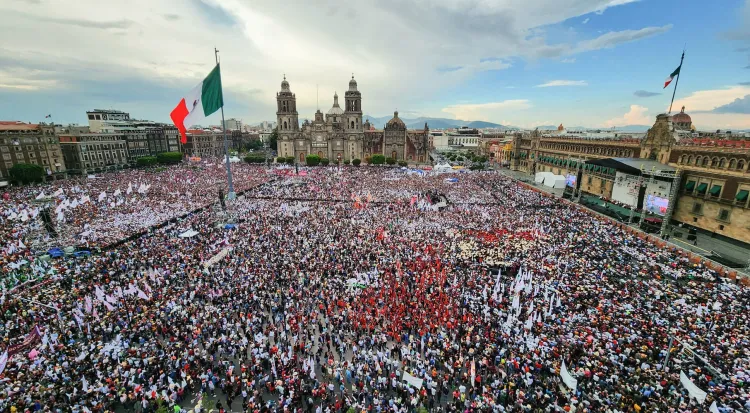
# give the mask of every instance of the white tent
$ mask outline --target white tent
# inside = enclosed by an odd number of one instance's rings
[[[544,180],[544,185],[548,187],[554,188],[556,189],[565,188],[566,184],[566,180],[564,176],[560,175],[547,175]]]
[[[190,229],[178,235],[181,238],[189,238],[194,236],[198,234],[198,232],[192,229]]]
[[[433,167],[433,171],[438,173],[447,172],[454,172],[454,171],[450,164],[444,163],[446,164],[438,164]]]
[[[554,174],[550,172],[537,172],[535,176],[535,182],[538,183],[543,183],[545,180],[547,176],[553,176]]]

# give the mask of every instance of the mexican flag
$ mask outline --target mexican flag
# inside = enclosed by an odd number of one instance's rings
[[[677,69],[674,70],[665,81],[664,88],[665,88],[671,83],[673,79],[679,75],[681,68],[681,64],[679,65]]]
[[[186,132],[187,128],[193,125],[199,124],[207,117],[219,110],[223,105],[223,98],[219,64],[218,63],[205,79],[185,95],[171,113],[170,116],[181,135],[181,143],[186,144]]]

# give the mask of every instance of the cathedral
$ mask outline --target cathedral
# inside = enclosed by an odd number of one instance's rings
[[[277,95],[278,157],[293,157],[303,164],[307,155],[316,154],[322,158],[327,158],[333,163],[345,160],[364,159],[374,154],[383,154],[387,157],[410,162],[429,162],[429,149],[428,141],[429,133],[427,124],[420,130],[408,130],[404,122],[398,116],[398,112],[388,121],[383,130],[377,130],[367,122],[362,122],[363,117],[361,105],[362,98],[353,75],[348,88],[344,95],[344,108],[340,107],[338,94],[334,94],[332,106],[325,115],[317,109],[313,122],[306,121],[300,126],[296,103],[296,95],[291,92],[289,82],[284,78],[281,84],[281,90]]]

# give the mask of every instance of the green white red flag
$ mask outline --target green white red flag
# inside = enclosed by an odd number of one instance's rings
[[[217,64],[207,77],[184,96],[172,112],[170,116],[181,135],[181,141],[184,145],[187,142],[186,135],[187,128],[200,123],[223,106],[223,96],[219,64]]]

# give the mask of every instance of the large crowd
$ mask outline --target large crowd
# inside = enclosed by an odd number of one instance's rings
[[[189,213],[215,200],[214,188],[226,185],[219,166],[176,167],[151,174],[135,171],[29,189],[14,189],[4,198],[0,225],[5,245],[2,258],[19,272],[39,271],[44,275],[3,294],[0,328],[7,357],[0,357],[0,407],[1,411],[105,412],[228,411],[267,412],[404,412],[427,411],[482,412],[704,412],[713,401],[722,412],[749,410],[750,328],[747,321],[749,292],[677,251],[661,248],[614,224],[492,171],[442,175],[390,168],[312,168],[303,177],[235,164],[234,184],[247,192],[227,204],[228,216],[212,208]],[[75,208],[63,208],[60,222],[75,228],[76,238],[106,245],[130,237],[118,246],[80,257],[69,256],[42,262],[31,250],[33,212],[27,212],[40,190],[56,198],[57,205],[78,201]],[[705,401],[695,400],[680,381],[680,371],[709,395]],[[563,370],[578,381],[574,388],[562,382]],[[152,225],[177,217],[181,218],[137,236]]]

